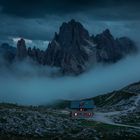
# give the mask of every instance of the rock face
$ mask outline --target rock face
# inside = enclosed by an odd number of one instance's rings
[[[116,39],[116,41],[119,47],[123,57],[124,56],[126,56],[124,55],[135,53],[137,51],[138,51],[136,46],[134,42],[130,39],[127,37],[122,37],[118,39]]]
[[[130,38],[124,37],[116,39],[113,38],[115,37],[113,37],[108,29],[107,28],[104,32],[98,35],[93,38],[94,42],[98,45],[96,47],[97,51],[96,55],[97,57],[97,61],[100,62],[104,62],[109,63],[116,62],[128,54],[136,52],[136,50],[137,50],[135,45],[134,42],[129,39]]]
[[[90,37],[88,32],[80,23],[75,21],[76,20],[71,20],[71,21],[67,23],[63,23],[58,34],[56,32],[54,38],[50,44],[49,45],[45,55],[46,63],[47,64],[53,66],[57,66],[62,68],[63,72],[73,72],[77,74],[78,74],[85,70],[86,66],[86,61],[87,63],[90,58],[90,56],[93,52],[92,48],[91,50],[92,44],[90,41]]]
[[[3,43],[0,47],[0,56],[3,57],[4,60],[9,63],[13,62],[16,55],[16,48],[11,46],[7,43]]]
[[[24,60],[22,59],[26,58],[27,54],[27,51],[25,41],[24,39],[20,39],[17,43],[17,58],[20,60]]]
[[[59,30],[59,33],[55,33],[53,40],[49,43],[48,48],[44,51],[34,48],[30,48],[26,49],[25,39],[20,39],[17,44],[17,59],[22,60],[28,56],[29,57],[40,64],[58,67],[62,70],[63,73],[68,73],[79,74],[83,72],[84,71],[96,61],[99,63],[112,63],[116,62],[124,57],[129,54],[133,53],[137,51],[137,49],[133,41],[126,37],[119,38],[115,39],[110,32],[108,28],[102,33],[95,36],[94,35],[90,36],[88,32],[83,26],[81,23],[74,21],[76,20],[72,20],[67,23],[63,23]]]
[[[119,38],[115,39],[107,28],[103,33],[99,34],[94,37],[94,35],[90,37],[88,32],[80,23],[75,21],[76,20],[71,20],[71,21],[67,23],[63,23],[58,34],[56,32],[54,38],[50,44],[49,44],[48,48],[45,53],[45,64],[53,66],[61,67],[64,72],[70,72],[78,74],[82,72],[87,68],[87,64],[91,65],[90,64],[90,62],[97,60],[97,62],[108,63],[112,63],[116,62],[124,57],[129,54],[133,53],[137,51],[137,49],[133,41],[126,37]]]
[[[33,49],[29,47],[27,51],[28,56],[31,58],[35,61],[39,63],[39,64],[43,64],[44,65],[45,64],[44,59],[44,53],[45,55],[44,51],[41,50],[37,48],[36,50],[35,46]]]
[[[24,39],[20,39],[17,43],[17,49],[5,43],[0,46],[0,56],[2,56],[6,62],[13,62],[15,58],[20,61],[25,59],[26,57],[30,58],[39,64],[44,65],[48,65],[53,67],[57,67],[61,69],[63,73],[79,74],[83,72],[89,68],[87,67],[89,67],[95,64],[95,62],[102,63],[113,63],[118,61],[126,56],[126,55],[131,54],[137,52],[137,47],[136,47],[134,42],[128,38],[127,37],[115,38],[113,36],[109,30],[110,29],[107,29],[100,34],[99,34],[95,36],[94,35],[90,36],[88,32],[83,26],[82,24],[74,20],[72,20],[66,23],[63,23],[59,30],[59,33],[55,33],[53,40],[49,43],[48,47],[46,46],[47,49],[44,51],[34,47],[35,48],[30,48],[30,46],[27,50],[26,44]],[[0,61],[0,63],[3,62],[4,61]]]

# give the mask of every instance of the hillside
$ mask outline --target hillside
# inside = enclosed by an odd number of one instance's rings
[[[132,84],[120,90],[109,93],[91,98],[95,103],[96,107],[95,112],[95,116],[94,115],[93,120],[94,120],[94,116],[95,118],[96,121],[100,121],[105,123],[114,124],[115,126],[115,123],[125,125],[129,125],[136,126],[140,127],[140,82],[139,82]],[[59,101],[52,105],[51,107],[58,109],[63,108],[63,109],[68,107],[70,103],[70,101]],[[105,120],[106,119],[108,120]]]
[[[65,110],[58,110],[46,107],[20,106],[12,104],[0,104],[0,114],[1,112],[0,121],[0,139],[5,140],[24,140],[22,139],[31,140],[46,140],[44,139],[53,140],[59,139],[64,140],[85,140],[83,139],[92,140],[112,140],[112,139],[116,140],[120,139],[123,140],[124,138],[133,139],[133,138],[137,140],[139,137],[140,130],[135,128],[131,128],[127,127],[117,126],[91,120],[80,120],[73,119],[69,116],[69,112]]]
[[[52,105],[46,106],[20,106],[13,104],[7,104],[1,103],[0,106],[0,135],[0,139],[10,139],[11,137],[15,140],[23,139],[25,138],[28,140],[42,140],[47,138],[52,140],[59,139],[65,139],[84,140],[85,138],[89,140],[99,139],[100,140],[112,140],[112,139],[116,140],[121,139],[119,140],[130,139],[139,139],[140,133],[140,93],[139,95],[140,87],[140,82],[128,86],[118,91],[114,91],[114,92],[92,98],[96,105],[95,113],[92,119],[78,119],[78,120],[70,118],[70,113],[68,108],[70,101],[59,101]]]

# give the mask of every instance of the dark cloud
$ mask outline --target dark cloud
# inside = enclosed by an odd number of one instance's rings
[[[39,0],[41,1],[35,0],[20,0],[20,3],[19,0],[10,0],[4,1],[6,0],[1,0],[1,2],[0,2],[3,8],[3,13],[10,14],[18,16],[29,17],[36,17],[45,16],[47,14],[52,14],[68,12],[74,12],[80,10],[85,7],[86,8],[93,2],[88,0],[80,0],[76,1],[72,0],[58,0],[60,1],[52,0]]]
[[[80,13],[78,14],[73,14],[65,16],[48,16],[45,18],[31,18],[26,18],[3,16],[0,15],[1,22],[0,23],[0,33],[0,43],[9,41],[12,38],[22,37],[25,38],[32,40],[40,40],[44,41],[48,40],[49,41],[53,39],[54,33],[59,31],[59,27],[61,26],[62,22],[66,22],[74,18],[78,21],[80,21],[89,32],[90,34],[94,34],[95,35],[99,33],[100,33],[107,28],[109,28],[114,36],[116,37],[125,36],[131,37],[132,39],[136,39],[138,40],[140,33],[139,34],[140,24],[140,20],[134,20],[130,21],[124,20],[126,21],[120,20],[100,20],[90,16],[91,15],[84,15]]]
[[[79,21],[88,29],[90,33],[94,34],[102,32],[106,28],[110,28],[114,34],[124,35],[129,33],[134,34],[135,30],[138,34],[138,28],[140,28],[140,9],[139,11],[140,4],[140,0],[0,0],[0,20],[1,18],[0,27],[0,43],[5,41],[7,39],[17,37],[22,37],[33,40],[50,40],[54,37],[54,32],[58,32],[60,26],[62,22],[71,20],[73,18]],[[133,31],[133,33],[130,32]]]
[[[140,1],[138,0],[19,0],[0,0],[0,5],[3,7],[2,10],[3,13],[21,17],[26,17],[30,18],[39,17],[43,17],[49,14],[58,15],[63,14],[67,14],[84,11],[91,10],[93,11],[93,13],[90,13],[94,15],[94,11],[95,13],[97,9],[99,9],[99,13],[103,16],[109,17],[112,16],[110,10],[108,10],[108,9],[113,7],[116,12],[117,12],[119,7],[123,7],[122,14],[127,17],[130,14],[137,14],[140,12],[138,11],[136,12],[140,5]],[[127,7],[128,9],[129,10],[125,11]]]
[[[47,103],[59,99],[68,99],[66,100],[75,99],[79,99],[93,97],[100,94],[104,94],[116,90],[120,89],[132,83],[136,82],[140,80],[140,73],[139,75],[140,67],[140,55],[130,56],[123,60],[118,62],[113,65],[106,66],[104,65],[95,65],[95,67],[89,71],[77,77],[68,76],[58,77],[50,77],[51,73],[58,73],[58,68],[52,68],[43,66],[38,68],[36,65],[30,64],[28,60],[24,62],[20,63],[13,64],[12,71],[10,70],[12,69],[0,68],[0,102],[9,102],[22,104],[27,105],[27,104],[31,105],[35,105]]]

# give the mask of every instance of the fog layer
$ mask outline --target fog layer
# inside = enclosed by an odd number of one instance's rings
[[[131,83],[136,82],[140,80],[140,56],[139,54],[135,56],[130,56],[115,64],[111,65],[97,65],[91,70],[79,76],[51,76],[57,74],[59,70],[56,68],[43,67],[39,67],[28,62],[24,62],[19,64],[14,64],[12,69],[1,68],[0,73],[0,102],[6,102],[23,104],[34,105],[45,104],[53,101],[59,99],[78,99],[91,97],[113,91],[113,90],[117,90]]]

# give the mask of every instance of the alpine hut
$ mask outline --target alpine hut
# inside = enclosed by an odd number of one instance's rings
[[[93,117],[94,113],[93,111],[94,111],[95,106],[93,100],[80,100],[78,101],[71,101],[70,107],[71,109],[71,117],[76,118],[89,118]]]

